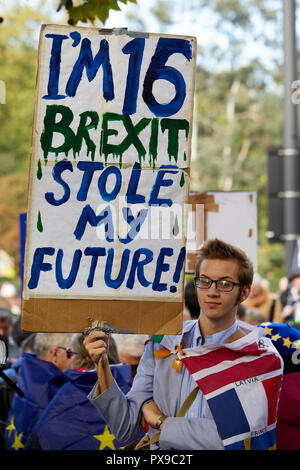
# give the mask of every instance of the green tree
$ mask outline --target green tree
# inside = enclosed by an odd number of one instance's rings
[[[201,38],[206,32],[206,26],[199,35],[198,64],[196,75],[195,114],[195,132],[197,144],[191,164],[191,189],[195,191],[231,191],[238,190],[257,191],[258,195],[259,244],[258,248],[259,272],[272,281],[272,288],[276,290],[278,278],[284,274],[284,250],[282,245],[269,245],[265,235],[267,228],[267,147],[271,145],[280,145],[282,141],[282,98],[279,91],[282,79],[282,68],[279,61],[282,57],[282,0],[192,0],[187,4],[174,0],[169,11],[169,15],[165,20],[158,0],[151,12],[156,15],[159,28],[165,32],[176,32],[174,25],[184,16],[188,9],[191,15],[199,17],[209,12],[210,28],[218,32],[208,45],[203,46]],[[250,45],[252,49],[251,55],[249,51]],[[166,1],[164,5],[171,3]]]
[[[19,227],[19,214],[27,211],[27,192],[28,180],[27,175],[15,172],[7,175],[0,176],[0,186],[1,190],[0,195],[0,248],[6,251],[11,256],[15,259],[16,269],[18,271],[20,256]]]
[[[37,62],[37,34],[42,21],[47,22],[47,16],[41,14],[39,9],[35,10],[27,6],[21,7],[14,1],[10,9],[3,12],[4,20],[0,27],[0,52],[1,62],[0,79],[6,83],[6,105],[0,105],[0,174],[7,174],[15,171],[23,173],[28,171],[29,166],[32,123],[34,108],[35,82]]]
[[[4,250],[15,259],[16,266],[18,270],[20,252],[19,239],[19,213],[27,211],[27,192],[32,130],[32,122],[34,109],[38,32],[42,22],[47,22],[49,18],[43,9],[45,2],[40,2],[40,8],[34,9],[26,5],[21,7],[18,1],[10,2],[9,8],[1,12],[5,20],[0,25],[0,54],[1,60],[0,79],[6,83],[6,104],[0,104],[0,248]]]
[[[42,0],[34,10],[28,3],[14,0],[0,15],[5,20],[0,25],[0,47],[1,65],[0,80],[5,81],[7,88],[7,105],[0,105],[0,168],[1,182],[10,181],[11,187],[5,183],[3,187],[11,195],[12,199],[20,201],[20,185],[14,180],[9,180],[12,174],[17,173],[22,176],[28,174],[33,115],[37,58],[37,32],[41,23],[51,22],[51,13],[58,9],[66,14],[60,22],[75,24],[81,21],[97,24],[100,20],[104,23],[111,8],[118,9],[124,4],[129,29],[153,31],[148,22],[149,18],[156,18],[157,30],[169,33],[176,33],[176,24],[187,10],[196,18],[209,11],[212,25],[218,33],[208,46],[199,45],[196,79],[196,126],[197,150],[192,161],[191,188],[196,191],[215,190],[252,190],[258,192],[259,232],[260,273],[270,278],[275,272],[275,280],[283,271],[283,251],[281,246],[270,246],[265,237],[267,226],[267,197],[266,150],[269,145],[280,145],[282,120],[281,97],[276,87],[281,84],[282,68],[278,62],[282,54],[280,42],[282,35],[280,14],[282,7],[282,0],[191,0],[187,3],[176,0],[158,0],[150,6],[141,1],[137,2],[128,0],[92,0],[80,5],[80,0],[71,0],[48,2]],[[11,209],[15,222],[15,241],[18,230],[16,214],[8,202],[6,209],[1,211],[0,240],[9,232],[5,220]],[[253,53],[246,62],[248,43],[259,44],[263,55]],[[9,243],[5,242],[8,252],[12,253]],[[23,194],[25,199],[26,190],[24,185]],[[92,10],[99,7],[102,12]],[[0,197],[4,190],[0,186]],[[15,196],[11,191],[16,187]]]
[[[58,11],[64,8],[66,11],[68,18],[68,23],[71,25],[76,25],[80,21],[85,22],[89,22],[93,23],[97,20],[100,20],[104,25],[108,18],[110,10],[115,10],[120,11],[120,7],[118,3],[125,4],[129,2],[136,3],[136,0],[68,0],[60,0]]]

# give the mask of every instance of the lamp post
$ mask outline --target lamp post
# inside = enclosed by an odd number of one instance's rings
[[[292,267],[292,262],[297,240],[300,236],[300,153],[298,137],[297,103],[292,100],[293,86],[297,80],[297,57],[296,38],[295,23],[296,11],[295,0],[283,0],[284,26],[284,99],[283,108],[284,112],[283,121],[283,149],[281,150],[283,159],[283,190],[280,195],[283,199],[283,218],[284,234],[281,236],[285,244],[286,262],[286,273],[289,277]]]

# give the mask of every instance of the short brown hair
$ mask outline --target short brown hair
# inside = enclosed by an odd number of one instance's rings
[[[244,251],[238,248],[219,239],[215,238],[216,239],[207,240],[201,247],[197,259],[195,273],[197,277],[199,274],[201,264],[204,259],[236,260],[238,263],[240,268],[239,271],[239,282],[243,285],[251,285],[253,281],[253,277],[254,273],[253,269],[253,265],[251,261],[247,256]]]

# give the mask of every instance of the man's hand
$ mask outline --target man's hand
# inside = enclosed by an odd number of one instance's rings
[[[153,427],[156,425],[158,418],[160,418],[163,414],[154,401],[152,401],[143,405],[142,410],[143,415],[142,416],[142,422],[145,421],[151,426]],[[163,422],[160,428],[161,429],[163,425]]]
[[[84,340],[84,345],[96,366],[102,357],[102,366],[108,364],[108,358],[109,336],[105,332],[101,331],[93,331],[87,335]]]

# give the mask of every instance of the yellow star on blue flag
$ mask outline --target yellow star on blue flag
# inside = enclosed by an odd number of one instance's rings
[[[14,423],[14,415],[12,415],[11,418],[10,423],[6,428],[7,431],[8,429],[9,433],[9,438],[11,435],[12,431],[15,431],[16,429]]]
[[[115,436],[112,434],[110,432],[107,425],[106,424],[104,431],[102,435],[93,435],[94,438],[100,441],[100,445],[98,450],[102,450],[108,447],[113,450],[116,450],[114,445],[113,442],[115,440]]]
[[[287,338],[282,338],[283,340],[283,346],[287,346],[285,347],[290,348],[293,343],[292,342],[289,337],[285,337]]]
[[[19,433],[20,434],[15,433],[15,437],[14,441],[12,445],[12,449],[17,450],[21,449],[19,448],[24,448],[24,446],[22,442],[21,441],[23,434],[23,432]]]

